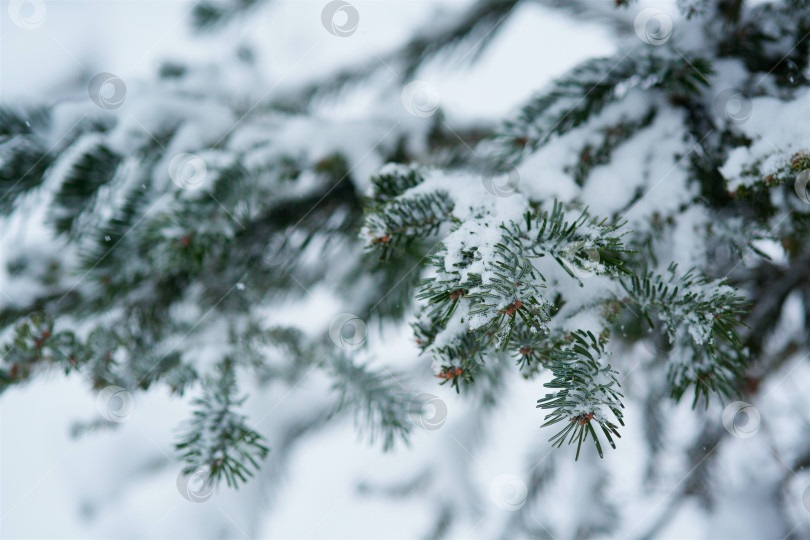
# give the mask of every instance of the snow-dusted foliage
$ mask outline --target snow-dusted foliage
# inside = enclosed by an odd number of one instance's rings
[[[40,107],[0,107],[0,200],[2,263],[0,391],[8,395],[54,370],[80,378],[98,395],[102,421],[76,427],[76,433],[125,422],[132,411],[109,408],[113,395],[127,404],[158,389],[192,407],[173,442],[180,484],[189,489],[189,475],[202,475],[205,491],[218,482],[250,490],[255,483],[277,489],[301,442],[346,419],[398,464],[379,478],[359,451],[328,465],[336,478],[355,456],[364,477],[355,491],[427,504],[415,535],[468,537],[470,527],[483,537],[650,538],[684,523],[709,523],[680,536],[739,536],[735,517],[747,503],[768,518],[745,520],[744,535],[800,539],[810,533],[810,519],[800,513],[810,458],[807,391],[781,386],[808,375],[810,294],[810,5],[807,1],[677,0],[664,8],[635,1],[478,0],[447,11],[392,50],[299,83],[253,95],[258,79],[236,77],[236,71],[261,72],[250,51],[240,47],[234,66],[165,65],[150,84],[131,84],[120,104],[101,106],[101,94]],[[448,116],[430,80],[439,57],[478,61],[532,10],[605,27],[615,37],[615,49],[598,58],[585,59],[544,86],[528,89],[521,104],[499,121]],[[273,3],[241,0],[197,3],[192,23],[202,33],[244,23]],[[333,39],[351,38],[363,12],[349,2],[329,2],[316,22]],[[486,455],[511,473],[488,478]],[[760,430],[763,451],[739,448]],[[527,70],[530,55],[513,53],[514,69]],[[258,537],[255,500],[246,511]],[[323,462],[334,456],[327,441]]]

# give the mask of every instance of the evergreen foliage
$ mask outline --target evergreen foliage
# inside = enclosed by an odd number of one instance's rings
[[[410,326],[438,381],[483,402],[497,400],[503,367],[514,364],[528,383],[551,390],[537,399],[547,427],[562,426],[549,440],[555,446],[577,443],[576,460],[590,441],[601,458],[604,440],[614,449],[624,423],[621,381],[635,368],[622,360],[622,352],[640,342],[662,345],[644,367],[646,419],[652,447],[660,445],[661,428],[648,419],[663,407],[656,395],[690,399],[693,406],[734,398],[776,371],[781,362],[765,352],[788,296],[798,294],[808,315],[810,208],[793,194],[798,179],[810,169],[807,140],[751,157],[732,180],[728,162],[755,147],[754,136],[731,118],[715,114],[731,60],[745,73],[735,78],[748,98],[795,104],[807,99],[810,4],[800,0],[759,3],[679,0],[685,30],[705,36],[700,48],[681,50],[675,40],[659,46],[636,43],[626,1],[608,11],[592,2],[541,2],[545,6],[611,22],[625,37],[616,55],[585,61],[527,100],[516,115],[469,137],[479,152],[467,157],[463,136],[447,147],[423,144],[441,130],[402,134],[396,148],[375,148],[384,166],[370,178],[359,178],[350,157],[338,150],[289,149],[282,125],[307,121],[322,99],[369,80],[379,62],[349,67],[245,113],[216,99],[165,87],[147,136],[136,134],[125,114],[95,112],[67,129],[51,122],[49,109],[0,109],[0,214],[9,219],[30,200],[46,206],[50,232],[67,254],[19,253],[6,268],[10,277],[26,275],[40,284],[34,297],[2,304],[0,327],[7,329],[0,368],[0,392],[50,369],[87,374],[95,390],[114,384],[135,392],[163,383],[177,396],[191,391],[194,410],[175,445],[189,472],[205,466],[212,478],[236,487],[252,476],[272,449],[239,409],[248,397],[236,390],[239,376],[294,384],[316,367],[328,379],[334,401],[329,419],[346,413],[386,451],[409,439],[414,393],[404,377],[337,343],[327,330],[263,325],[267,307],[316,286],[338,290],[365,320]],[[656,208],[642,203],[657,187],[648,169],[622,210],[598,216],[587,207],[585,193],[622,150],[663,133],[671,135],[675,151],[665,156],[648,148],[647,161],[661,160],[686,175],[683,198]],[[520,1],[480,0],[448,24],[419,34],[385,58],[409,79],[430,60],[474,41],[473,58],[486,48]],[[565,171],[579,191],[567,201],[541,195],[527,185],[543,175],[541,156],[560,140],[576,150]],[[210,32],[261,6],[259,0],[199,3],[194,10],[194,27]],[[194,152],[207,166],[202,188],[186,190],[165,173],[180,152]],[[487,183],[520,170],[526,177],[512,193],[491,193]],[[702,240],[684,257],[673,247],[684,233],[680,222]],[[763,240],[784,248],[784,264],[768,261],[760,248]],[[207,365],[196,356],[214,342],[219,357]],[[209,127],[196,122],[201,114],[220,118]],[[193,146],[182,134],[205,131]],[[794,348],[808,350],[807,336]]]

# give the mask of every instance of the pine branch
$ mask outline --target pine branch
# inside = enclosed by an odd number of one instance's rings
[[[777,86],[786,89],[792,89],[806,86],[810,81],[807,75],[807,69],[810,64],[808,43],[803,39],[810,28],[810,4],[805,0],[784,0],[778,2],[746,3],[744,9],[734,10],[734,2],[725,2],[718,5],[716,11],[724,20],[725,27],[718,37],[717,52],[719,57],[729,57],[737,59],[752,73],[760,72],[767,73]],[[720,17],[715,16],[718,20],[714,27],[719,27]],[[732,8],[725,11],[722,7]]]
[[[41,185],[44,179],[45,172],[55,159],[53,155],[36,139],[26,137],[24,138],[15,138],[8,142],[0,145],[0,214],[7,214],[14,208],[14,204],[18,197]]]
[[[103,143],[93,145],[79,156],[73,164],[54,197],[53,206],[52,222],[57,233],[70,233],[77,218],[92,204],[94,196],[101,187],[111,181],[120,163],[122,158],[111,150]]]
[[[157,356],[132,337],[101,325],[96,325],[84,341],[69,330],[56,331],[54,318],[46,312],[36,312],[19,321],[13,331],[14,338],[3,347],[3,364],[0,368],[0,391],[11,385],[24,383],[39,372],[54,367],[63,369],[66,374],[76,370],[82,371],[90,378],[93,388],[100,389],[110,385],[133,386],[130,382],[136,379],[138,388],[145,389],[162,374],[167,374],[176,381],[174,391],[182,391],[183,387],[196,378],[196,372],[186,366],[184,373],[174,372],[181,367],[178,354]],[[143,373],[139,373],[139,366],[143,366]],[[144,358],[139,363],[135,358]]]
[[[394,250],[401,246],[408,246],[416,240],[426,238],[436,233],[443,224],[454,220],[452,213],[454,205],[447,192],[440,190],[426,193],[408,194],[408,190],[424,182],[424,178],[415,167],[401,167],[390,164],[372,179],[373,191],[372,198],[369,203],[361,236],[367,239],[367,247],[379,252],[382,260],[389,259]]]
[[[525,104],[517,118],[506,121],[496,140],[499,161],[509,164],[516,164],[525,155],[536,151],[547,143],[555,136],[561,136],[584,124],[600,112],[609,104],[620,100],[633,88],[643,84],[645,88],[657,89],[673,98],[695,94],[701,87],[708,85],[707,76],[713,72],[710,63],[703,58],[668,54],[657,49],[653,52],[636,53],[629,51],[611,57],[591,59],[577,66],[564,77],[553,82],[550,86],[533,97]]]
[[[402,387],[395,374],[390,372],[374,371],[368,365],[356,364],[346,355],[338,354],[331,359],[328,369],[334,379],[332,388],[340,394],[333,415],[347,409],[354,411],[356,423],[368,431],[371,441],[381,438],[384,451],[390,450],[399,438],[407,443],[411,425],[409,418],[412,397]]]
[[[583,441],[589,437],[593,440],[599,456],[603,457],[602,446],[591,422],[598,424],[610,445],[615,449],[613,435],[620,437],[617,426],[611,419],[610,414],[623,427],[623,414],[620,409],[624,408],[615,371],[600,362],[604,353],[604,344],[598,341],[591,332],[576,331],[571,334],[571,344],[560,351],[550,368],[555,378],[544,387],[560,390],[552,394],[548,394],[537,402],[537,408],[552,410],[547,416],[543,427],[566,421],[563,428],[550,439],[554,446],[561,447],[569,433],[568,445],[577,440],[576,460],[578,459]]]
[[[20,384],[30,379],[37,369],[56,366],[64,370],[66,374],[78,367],[85,355],[83,344],[76,337],[72,331],[55,331],[53,318],[45,312],[37,312],[16,324],[11,341],[3,346],[0,365],[0,394],[11,385]]]
[[[131,380],[131,376],[123,376],[118,371],[123,367],[125,372],[128,365],[120,366],[119,363],[122,358],[121,352],[137,355],[140,351],[136,351],[134,344],[117,332],[99,325],[89,333],[84,350],[84,354],[80,359],[83,368],[85,368],[91,379],[93,388],[100,389],[110,385],[131,386],[124,380]]]
[[[485,267],[488,277],[486,284],[480,276],[480,285],[469,288],[468,298],[472,305],[469,311],[471,330],[482,329],[496,338],[496,349],[508,343],[516,318],[520,317],[532,331],[546,333],[551,304],[540,294],[539,289],[544,286],[543,280],[527,256],[520,238],[506,233],[495,247],[492,260]]]
[[[490,350],[498,351],[510,348],[527,361],[549,345],[543,342],[549,332],[548,323],[555,308],[540,292],[546,285],[545,277],[537,271],[532,261],[550,255],[581,285],[577,272],[584,271],[615,277],[628,272],[620,255],[626,251],[622,242],[622,224],[608,224],[583,211],[575,220],[569,220],[560,203],[555,202],[552,210],[534,215],[529,211],[521,224],[511,222],[500,226],[500,241],[489,247],[472,244],[455,253],[449,253],[446,246],[429,260],[436,274],[422,280],[417,299],[423,301],[418,321],[414,326],[420,348],[431,351],[440,370],[439,377],[451,379],[456,388],[461,374],[464,382],[471,382],[474,373],[482,363],[476,358]],[[438,335],[449,332],[450,337],[443,337],[441,346],[434,345]],[[471,344],[467,333],[473,333],[478,344]],[[512,339],[516,330],[521,337]],[[529,340],[528,334],[537,336]]]
[[[22,136],[33,135],[36,131],[44,128],[48,126],[50,122],[50,112],[48,108],[42,107],[35,107],[24,110],[16,111],[9,107],[4,106],[0,106],[0,145],[5,144],[9,140],[15,136]]]
[[[372,196],[374,203],[381,204],[389,201],[401,195],[410,189],[424,182],[424,178],[420,172],[418,166],[401,166],[393,164],[389,164],[381,169],[377,175],[371,177],[371,183],[373,187]]]
[[[522,234],[514,223],[510,224],[513,236],[526,236],[530,241],[531,256],[536,257],[551,256],[567,273],[581,282],[577,276],[576,271],[617,276],[628,272],[620,255],[629,252],[624,246],[622,238],[627,233],[622,222],[611,224],[607,222],[607,218],[599,219],[590,215],[587,208],[582,211],[577,219],[569,222],[561,203],[555,200],[551,213],[544,211],[534,220],[526,214],[526,232]]]
[[[263,443],[263,437],[246,425],[246,416],[236,413],[235,409],[242,405],[245,399],[235,397],[237,392],[234,367],[230,360],[226,360],[221,364],[218,376],[207,378],[204,383],[202,396],[192,401],[196,408],[191,419],[185,424],[185,430],[176,446],[186,464],[183,472],[192,473],[201,467],[205,468],[210,479],[217,482],[224,478],[228,486],[238,487],[239,482],[246,482],[260,466],[258,462],[265,458],[269,451]]]
[[[526,326],[522,324],[518,324],[511,337],[508,347],[519,369],[525,378],[529,379],[534,377],[544,368],[548,367],[555,359],[558,351],[569,343],[570,339],[567,332],[557,328],[551,329],[548,334],[533,332]]]
[[[487,338],[493,334],[479,330],[458,334],[448,343],[433,348],[434,363],[439,365],[436,377],[442,380],[441,385],[448,383],[460,393],[460,383],[468,385],[475,383],[476,377],[484,367],[484,354],[487,350]]]
[[[571,175],[578,186],[584,186],[589,175],[597,166],[609,164],[615,150],[634,136],[640,131],[651,124],[656,114],[656,110],[652,108],[639,120],[627,119],[601,130],[602,141],[597,145],[586,143],[579,152],[577,163],[564,170]]]
[[[368,247],[378,250],[382,259],[390,257],[392,251],[402,244],[408,245],[418,239],[426,238],[436,233],[442,225],[452,219],[451,213],[454,205],[445,191],[437,191],[429,194],[420,194],[409,197],[395,199],[378,209],[378,213],[367,215],[363,230],[361,234],[368,239]]]
[[[667,276],[646,272],[622,281],[622,286],[629,296],[628,301],[636,304],[651,327],[656,327],[653,316],[665,326],[670,343],[677,343],[691,351],[691,357],[683,354],[671,361],[669,374],[672,396],[679,400],[689,386],[695,386],[694,407],[701,396],[705,396],[707,407],[710,393],[716,393],[725,396],[732,396],[745,365],[745,357],[741,354],[742,346],[737,330],[741,324],[740,320],[749,303],[723,280],[711,281],[691,270],[682,276],[677,276],[677,266],[673,264],[669,267]]]
[[[126,257],[124,246],[120,245],[145,210],[152,195],[144,184],[134,187],[127,193],[120,209],[95,234],[95,238],[82,247],[81,260],[82,267],[100,274],[110,272]],[[113,277],[107,274],[108,279]]]
[[[384,66],[398,66],[397,72],[402,74],[399,82],[406,82],[412,79],[418,69],[440,54],[457,48],[465,52],[463,58],[469,61],[476,59],[495,38],[509,16],[522,0],[480,0],[475,2],[459,17],[455,18],[451,24],[437,29],[426,30],[412,38],[401,47],[393,52],[327,76],[293,92],[271,104],[271,107],[287,110],[305,111],[314,100],[336,94],[352,86],[367,81]],[[472,44],[469,48],[460,47],[466,44]]]
[[[474,41],[471,47],[464,49],[465,56],[470,56],[470,60],[477,58],[486,47],[498,35],[498,31],[504,27],[504,22],[522,0],[479,0],[471,5],[469,9],[458,18],[456,23],[450,26],[416,36],[402,48],[398,56],[404,61],[405,70],[403,76],[404,81],[410,79],[419,68],[439,53]]]

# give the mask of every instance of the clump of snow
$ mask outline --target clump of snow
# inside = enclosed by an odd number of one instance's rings
[[[753,141],[749,147],[739,147],[731,151],[720,171],[728,181],[729,189],[734,190],[741,185],[748,185],[778,171],[789,164],[794,154],[810,152],[810,92],[803,92],[791,101],[785,102],[773,97],[758,97],[751,100],[751,116],[736,127]]]

